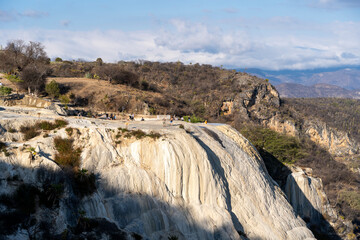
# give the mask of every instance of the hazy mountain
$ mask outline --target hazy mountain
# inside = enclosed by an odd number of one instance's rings
[[[240,71],[244,71],[248,73],[262,78],[269,79],[272,84],[277,85],[283,83],[294,83],[301,84],[309,86],[316,84],[322,83],[334,85],[350,90],[360,89],[360,66],[352,66],[350,67],[344,67],[320,69],[304,70],[282,70],[276,71],[256,69],[237,69]]]
[[[301,84],[293,83],[283,83],[276,86],[276,88],[280,94],[281,97],[296,98],[314,98],[325,97],[348,98],[353,98],[360,99],[360,91],[352,90],[348,90],[334,85],[321,83],[310,86],[306,86]]]

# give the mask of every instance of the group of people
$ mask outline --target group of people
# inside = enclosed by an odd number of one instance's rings
[[[110,115],[106,113],[106,119],[109,120],[116,120],[116,115],[111,113]]]

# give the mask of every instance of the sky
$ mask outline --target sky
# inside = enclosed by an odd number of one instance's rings
[[[152,61],[169,62],[181,61],[186,64],[194,63],[207,64],[232,68],[258,68],[270,70],[297,69],[295,70],[360,65],[360,0],[203,0],[184,0],[180,1],[168,0],[63,0],[59,1],[39,0],[0,0],[0,45],[4,48],[9,41],[19,39],[30,41],[41,42],[50,58],[60,57],[65,60],[75,60],[80,59],[92,61],[100,57],[106,62],[146,60]]]

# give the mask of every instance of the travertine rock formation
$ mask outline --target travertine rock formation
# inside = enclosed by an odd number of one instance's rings
[[[160,139],[145,138],[137,140],[136,138],[122,138],[121,143],[117,141],[118,127],[125,127],[125,122],[68,118],[71,127],[79,129],[71,135],[75,140],[75,145],[82,148],[81,167],[96,173],[97,192],[74,203],[71,189],[67,189],[58,209],[48,210],[41,208],[37,210],[37,219],[52,222],[52,234],[60,234],[70,227],[76,225],[76,210],[82,209],[88,219],[103,219],[114,224],[124,234],[131,239],[131,232],[150,239],[166,239],[170,236],[176,236],[180,239],[315,239],[301,218],[297,216],[279,188],[269,176],[259,155],[252,145],[234,129],[226,125],[217,125],[190,124],[181,122],[163,127],[160,121],[131,123],[127,128],[131,130],[140,129],[146,132],[155,131],[161,134]],[[67,132],[63,129],[51,132],[45,139],[41,135],[25,143],[41,151],[33,161],[29,157],[29,152],[22,146],[24,142],[8,142],[7,149],[11,156],[0,155],[1,179],[9,179],[14,176],[25,182],[41,188],[38,176],[41,167],[51,170],[60,170],[59,166],[53,162],[55,152],[52,138],[57,135],[67,137]],[[21,122],[38,119],[22,114],[18,114],[5,110],[0,112],[1,116],[0,124],[5,129],[11,126],[18,128]],[[14,185],[9,185],[7,181],[1,181],[2,194],[14,191]],[[19,228],[13,237],[26,235],[26,231]],[[2,141],[8,140],[12,137],[7,132],[1,135]],[[180,123],[185,124],[185,129],[178,128]],[[50,120],[51,113],[45,117]],[[16,118],[18,123],[12,125]]]

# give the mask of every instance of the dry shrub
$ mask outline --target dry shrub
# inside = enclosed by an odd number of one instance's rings
[[[41,133],[38,131],[38,127],[35,125],[31,126],[21,126],[20,131],[20,132],[24,134],[24,138],[26,141],[31,139],[39,135]]]
[[[54,140],[55,147],[58,152],[55,156],[55,162],[65,167],[73,167],[71,168],[79,167],[80,161],[81,150],[80,148],[76,148],[76,150],[73,146],[73,140],[71,139],[66,139],[59,137],[55,137]]]

